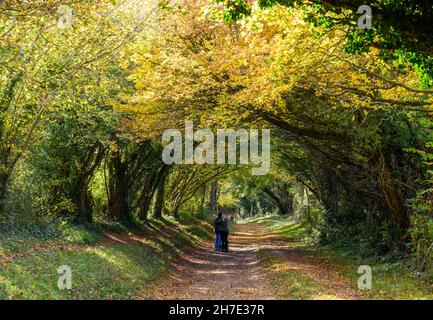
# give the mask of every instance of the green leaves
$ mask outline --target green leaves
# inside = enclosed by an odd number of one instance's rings
[[[217,3],[222,2],[224,2],[225,6],[224,7],[224,21],[228,23],[232,23],[240,20],[241,19],[248,17],[251,13],[251,8],[246,0],[217,0]]]
[[[291,8],[302,8],[304,20],[316,26],[322,26],[330,29],[336,27],[347,30],[346,42],[343,47],[351,54],[368,52],[371,47],[378,48],[387,59],[398,59],[408,54],[413,55],[413,59],[405,59],[405,63],[416,66],[420,73],[421,84],[427,87],[432,86],[432,69],[431,54],[433,46],[433,39],[430,35],[429,31],[433,21],[433,14],[430,5],[425,1],[421,3],[414,0],[390,1],[385,0],[362,3],[358,1],[347,1],[334,3],[298,0],[257,0],[258,8],[267,9],[279,5]],[[224,1],[216,0],[217,3],[224,3],[224,14],[226,22],[234,22],[249,17],[253,6],[242,0],[236,1]],[[356,27],[358,17],[356,13],[358,8],[362,4],[368,4],[373,10],[372,26],[371,30],[363,30]],[[403,53],[395,56],[399,51]]]

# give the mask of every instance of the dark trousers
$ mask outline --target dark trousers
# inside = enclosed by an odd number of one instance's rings
[[[227,252],[228,250],[228,234],[230,234],[226,231],[222,231],[220,232],[221,236],[222,246],[221,244],[222,251],[223,251]]]

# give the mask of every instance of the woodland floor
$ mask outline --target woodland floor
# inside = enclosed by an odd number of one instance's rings
[[[69,237],[36,240],[32,237],[0,237],[0,299],[202,299],[237,299],[241,300],[266,299],[433,299],[433,284],[413,277],[402,262],[390,262],[348,254],[332,248],[309,244],[302,226],[284,217],[269,216],[245,221],[232,226],[229,238],[229,253],[215,252],[212,240],[213,232],[208,220],[203,217],[185,220],[150,220],[142,227],[123,229],[112,229],[102,228],[100,232],[91,232],[85,229],[72,229],[68,231]],[[373,273],[373,285],[371,290],[361,291],[357,289],[358,267],[365,264],[371,266]],[[59,290],[57,267],[65,264],[71,267],[73,274],[72,290]]]
[[[278,233],[270,231],[263,224],[236,224],[235,231],[229,237],[230,249],[228,253],[213,251],[213,243],[207,242],[186,253],[173,265],[169,274],[163,281],[146,293],[146,298],[157,299],[239,299],[243,300],[256,299],[362,299],[361,293],[353,289],[349,280],[340,274],[337,268],[317,257],[312,256],[306,251],[292,246],[298,239],[291,239]]]

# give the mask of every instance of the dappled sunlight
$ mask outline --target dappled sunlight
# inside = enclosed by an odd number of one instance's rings
[[[335,295],[329,294],[318,294],[311,297],[311,300],[344,300],[344,298]]]
[[[123,268],[125,267],[125,263],[118,257],[116,257],[111,254],[110,253],[103,250],[97,249],[95,249],[91,248],[93,249],[88,249],[88,251],[93,253],[99,257],[105,260],[109,263],[118,268]]]
[[[360,299],[367,297],[431,298],[433,294],[433,140],[433,7],[429,1],[361,1],[261,0],[92,0],[76,1],[44,0],[0,0],[0,49],[0,298],[109,299],[121,298],[204,299]],[[56,286],[58,266],[74,272],[74,290],[60,292]],[[358,267],[362,266],[370,283],[372,273],[377,288],[362,292],[357,289]]]
[[[125,244],[128,242],[122,240],[111,234],[107,233],[105,233],[108,238],[116,242],[117,242]]]
[[[229,236],[230,251],[226,253],[214,251],[212,242],[187,253],[181,257],[167,283],[164,289],[160,287],[154,289],[157,298],[166,299],[174,298],[179,299],[269,299],[276,298],[263,275],[257,253],[260,248],[260,239],[254,239],[254,234],[241,226],[236,226],[236,231]]]
[[[142,288],[143,281],[149,281],[157,274],[163,271],[164,264],[154,256],[149,254],[145,249],[127,244],[119,243],[108,246],[97,246],[91,247],[87,246],[75,247],[71,249],[66,248],[48,252],[30,255],[18,258],[11,263],[6,263],[0,267],[0,297],[14,299],[108,299],[131,298],[131,293]],[[56,270],[61,265],[67,265],[71,267],[73,274],[73,286],[71,290],[60,290],[57,286],[58,274]]]
[[[18,285],[14,284],[9,278],[0,274],[0,280],[1,288],[0,294],[4,294],[8,299],[12,299],[14,296],[27,295],[26,288],[23,288]],[[28,279],[29,274],[28,270],[21,266],[17,265],[18,266],[14,266],[14,268],[13,272],[17,275],[19,275],[19,279]],[[28,288],[32,288],[28,280],[26,280],[26,284],[28,285]]]
[[[296,299],[301,297],[305,299],[356,299],[361,296],[349,287],[344,277],[321,261],[312,257],[303,250],[290,247],[292,239],[280,233],[267,229],[263,224],[243,223],[234,226],[235,231],[229,236],[230,252],[218,252],[213,250],[213,243],[207,243],[200,246],[195,250],[189,251],[180,257],[179,261],[174,264],[174,269],[163,285],[159,286],[152,291],[155,298],[160,299],[276,299],[280,298],[291,299]]]

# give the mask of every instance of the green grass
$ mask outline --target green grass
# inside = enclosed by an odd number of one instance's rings
[[[131,298],[146,286],[147,282],[154,280],[166,270],[165,263],[150,251],[142,247],[124,244],[104,247],[90,247],[77,251],[68,249],[55,251],[17,259],[0,267],[0,299],[126,299]],[[72,290],[60,290],[57,285],[58,278],[57,269],[61,265],[69,265],[72,270]]]
[[[42,222],[38,224],[13,225],[0,223],[0,258],[11,254],[24,253],[39,248],[53,248],[69,244],[96,244],[102,237],[102,230],[107,227],[95,225],[91,229],[81,226],[61,224],[61,221],[53,221],[49,222]]]
[[[391,262],[386,262],[374,257],[370,258],[359,257],[331,246],[307,246],[306,244],[305,249],[317,256],[324,257],[328,262],[339,265],[341,271],[355,286],[360,275],[357,272],[359,265],[369,265],[372,269],[372,288],[369,290],[362,290],[369,299],[433,299],[433,284],[425,280],[417,278],[406,268],[403,261]]]
[[[357,285],[357,281],[360,276],[357,271],[360,265],[369,265],[372,269],[372,290],[363,290],[366,297],[370,299],[433,299],[433,283],[417,278],[412,274],[408,270],[405,266],[404,261],[388,262],[377,257],[366,258],[353,254],[349,251],[337,246],[323,246],[312,243],[308,241],[308,236],[302,226],[285,217],[277,216],[269,216],[245,220],[244,222],[264,223],[270,231],[281,233],[289,238],[298,237],[301,241],[293,242],[289,242],[291,246],[301,248],[316,256],[324,259],[330,263],[338,266],[341,273],[346,276],[355,289]],[[300,290],[295,290],[295,296],[306,296],[302,290],[302,284],[307,285],[311,285],[310,280],[298,275],[294,272],[290,271],[284,271],[279,277],[274,284],[278,290],[282,283],[290,287],[290,279],[299,284]],[[274,264],[279,263],[275,259]],[[296,289],[299,285],[294,285]]]
[[[0,241],[0,255],[6,256],[11,254],[26,253],[26,255],[16,257],[12,260],[0,265],[0,299],[130,299],[137,296],[146,297],[146,289],[156,280],[168,274],[168,261],[175,259],[194,244],[212,236],[212,229],[209,223],[198,217],[178,220],[171,218],[160,220],[148,220],[145,224],[128,226],[120,225],[106,227],[102,226],[88,228],[64,225],[61,231],[42,237],[24,231],[18,234],[4,233]],[[72,290],[59,290],[57,283],[59,276],[57,270],[60,265],[69,265],[72,270]],[[104,243],[103,231],[120,232],[123,237],[129,236],[132,240],[125,243]]]
[[[17,226],[13,224],[3,224],[0,220],[0,257],[21,252],[26,252],[40,244],[43,245],[47,244],[58,238],[60,234],[59,230],[57,228],[50,225],[29,225]]]
[[[288,237],[302,238],[306,236],[304,228],[298,223],[294,223],[290,217],[286,216],[264,216],[266,217],[250,218],[242,221],[241,223],[252,223],[265,224],[268,229],[272,232],[279,233]]]
[[[100,230],[96,231],[97,230],[90,230],[82,226],[66,226],[63,233],[63,237],[68,243],[81,244],[94,244],[102,239],[102,235]]]
[[[279,299],[304,300],[313,298],[321,289],[311,277],[288,269],[282,260],[277,257],[268,254],[263,250],[259,250],[258,252],[263,266],[270,278],[271,285],[274,289],[276,294]]]

